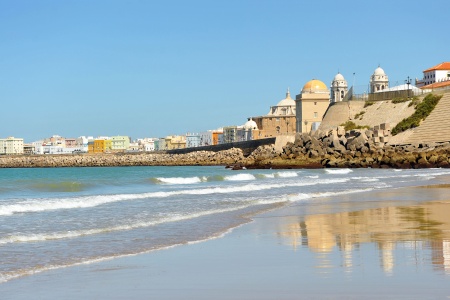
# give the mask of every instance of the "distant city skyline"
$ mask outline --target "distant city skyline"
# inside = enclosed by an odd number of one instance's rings
[[[128,135],[133,138],[158,137],[189,132],[200,132],[225,126],[244,124],[247,117],[265,115],[270,107],[283,99],[288,86],[292,95],[298,94],[305,83],[314,78],[322,81],[329,86],[335,75],[340,71],[351,86],[368,85],[371,74],[380,65],[389,76],[390,85],[403,84],[406,77],[422,79],[422,71],[449,59],[450,40],[445,36],[450,5],[448,0],[435,0],[424,5],[415,1],[323,1],[308,5],[298,1],[105,1],[10,1],[0,0],[0,91],[1,107],[0,138],[15,136],[30,142],[54,135],[67,137]]]

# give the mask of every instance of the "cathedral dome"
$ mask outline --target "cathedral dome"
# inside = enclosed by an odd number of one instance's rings
[[[328,91],[327,87],[322,81],[315,79],[312,80],[308,82],[303,86],[302,93],[328,93]]]
[[[339,73],[334,77],[334,81],[341,81],[345,80],[343,75]]]
[[[294,100],[291,98],[289,89],[288,89],[286,94],[286,98],[281,100],[277,105],[278,106],[295,106],[295,100]]]
[[[247,121],[244,125],[244,129],[251,130],[257,130],[258,128],[256,122],[250,118],[251,119]]]
[[[380,67],[379,67],[374,71],[373,75],[384,76],[385,74],[384,70]]]

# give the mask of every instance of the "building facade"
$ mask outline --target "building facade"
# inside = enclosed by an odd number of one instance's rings
[[[296,120],[296,102],[291,98],[289,88],[286,93],[286,97],[280,101],[279,101],[277,105],[270,107],[270,110],[268,114],[264,116],[259,116],[250,118],[249,121],[254,121],[256,125],[256,129],[252,130],[251,137],[253,139],[259,139],[277,136],[280,135],[291,134],[296,132],[296,128],[295,124]]]
[[[100,138],[102,139],[95,139],[93,142],[93,153],[107,153],[111,152],[112,148],[112,142],[110,139],[106,139]]]
[[[309,133],[311,130],[316,129],[322,120],[324,115],[330,104],[330,93],[326,85],[320,80],[313,79],[304,85],[300,94],[296,95],[296,131],[300,133]]]
[[[115,152],[117,152],[124,151],[128,149],[130,145],[130,137],[126,136],[114,136],[110,138],[111,142],[111,150]]]
[[[17,138],[10,136],[12,137],[8,137],[5,139],[0,139],[0,154],[3,155],[16,155],[23,154],[24,152],[24,146],[23,139],[21,138]]]
[[[199,147],[200,145],[201,138],[199,133],[187,133],[186,136],[186,148]]]
[[[186,137],[184,136],[167,136],[165,139],[165,144],[166,150],[181,149],[187,148],[186,147]]]

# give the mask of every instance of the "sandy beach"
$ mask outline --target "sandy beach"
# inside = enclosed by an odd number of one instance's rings
[[[335,197],[317,199],[313,205],[306,206],[298,203],[251,217],[253,221],[239,227],[222,237],[207,241],[108,261],[45,272],[0,284],[1,299],[381,299],[450,299],[450,188],[443,179],[443,185],[388,190],[339,196],[339,203]],[[365,201],[355,201],[363,197]]]

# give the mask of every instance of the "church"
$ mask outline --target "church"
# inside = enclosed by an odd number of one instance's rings
[[[289,88],[286,93],[286,97],[280,101],[279,101],[277,105],[271,107],[268,114],[263,116],[251,117],[244,127],[248,127],[253,129],[252,136],[253,139],[259,139],[295,133],[296,111],[296,102],[291,98]]]
[[[349,90],[347,82],[342,74],[338,72],[333,79],[329,90],[325,83],[317,79],[312,79],[305,84],[298,95],[296,95],[295,100],[291,98],[289,89],[287,90],[285,98],[279,101],[277,105],[271,107],[267,115],[247,118],[249,119],[244,125],[237,128],[239,140],[261,139],[266,138],[292,134],[297,132],[302,133],[306,133],[317,130],[330,104],[343,101],[348,101],[353,94],[353,87]],[[378,66],[370,78],[370,93],[376,93],[385,90],[389,87],[389,82],[388,77],[382,68]]]

